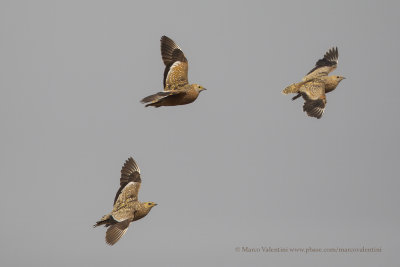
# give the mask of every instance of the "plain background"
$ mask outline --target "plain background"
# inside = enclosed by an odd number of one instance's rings
[[[399,185],[399,135],[399,6],[398,1],[77,1],[8,1],[0,0],[0,146],[1,266],[363,266],[397,266],[400,246]],[[105,228],[91,228],[97,219],[111,210],[114,196],[118,188],[120,168],[129,156],[133,156],[142,170],[140,200],[160,203],[146,218],[134,223],[116,246],[110,247],[104,243]],[[166,34],[179,44],[190,62],[189,81],[207,87],[194,104],[179,107],[145,108],[139,102],[141,98],[161,90],[164,67],[160,57],[159,38]],[[327,97],[328,103],[323,119],[308,118],[302,111],[302,100],[293,102],[280,92],[288,85],[301,79],[331,46],[339,46],[339,67],[333,74],[348,77]],[[234,248],[243,246],[342,248],[374,247],[383,249],[382,253],[237,253]]]

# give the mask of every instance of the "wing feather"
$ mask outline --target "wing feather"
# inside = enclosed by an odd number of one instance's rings
[[[162,36],[161,41],[161,52],[163,61],[166,67],[164,71],[164,78],[163,80],[164,90],[173,90],[178,87],[188,84],[188,62],[183,52],[179,46],[171,39],[166,36]]]
[[[113,245],[121,239],[121,238],[126,232],[129,226],[131,220],[128,220],[128,219],[113,225],[108,228],[106,232],[106,237],[105,237],[107,245]]]
[[[136,195],[136,199],[140,186],[141,180],[140,173],[140,169],[137,164],[132,157],[129,157],[125,162],[121,170],[120,187],[116,194],[114,201],[114,205],[122,192],[129,183],[133,183],[135,185]]]
[[[302,96],[305,101],[303,107],[303,111],[307,113],[307,115],[311,117],[315,117],[319,119],[321,118],[324,112],[326,104],[325,87],[325,83],[319,80],[313,81],[308,83],[302,88],[301,93]]]
[[[303,79],[303,81],[309,80],[314,78],[328,75],[331,72],[336,69],[338,62],[338,58],[339,56],[337,47],[333,47],[327,51],[322,59],[319,59],[316,63],[315,67],[310,71],[307,74]]]

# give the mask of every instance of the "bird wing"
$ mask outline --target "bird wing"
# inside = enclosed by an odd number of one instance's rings
[[[324,112],[326,104],[325,87],[325,83],[320,80],[315,80],[304,85],[304,89],[302,89],[300,93],[305,101],[303,107],[303,111],[307,113],[308,116],[312,117],[321,118]]]
[[[114,245],[126,232],[128,228],[131,221],[131,220],[128,219],[121,222],[115,224],[109,227],[106,232],[106,237],[105,237],[107,245]]]
[[[183,52],[179,46],[171,39],[166,36],[162,36],[161,41],[161,53],[163,61],[166,67],[164,73],[164,81],[163,79],[164,90],[173,90],[178,87],[188,84],[188,62]]]
[[[307,74],[303,79],[303,81],[305,81],[313,79],[317,77],[326,76],[331,72],[336,69],[338,62],[338,56],[339,56],[337,47],[332,48],[326,52],[323,58],[318,60],[316,63],[315,67],[309,72]]]
[[[121,170],[120,187],[116,194],[114,201],[114,206],[118,200],[124,202],[129,198],[131,198],[136,201],[137,201],[139,191],[141,183],[140,170],[136,162],[130,156],[125,162]]]
[[[175,90],[171,90],[159,92],[157,93],[146,97],[141,100],[141,103],[144,103],[155,102],[163,98],[168,96],[175,95],[183,93],[185,93],[188,91],[185,89],[179,89]]]

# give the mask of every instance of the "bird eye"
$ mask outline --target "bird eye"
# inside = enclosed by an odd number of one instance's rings
[[[340,78],[338,75],[337,78]]]

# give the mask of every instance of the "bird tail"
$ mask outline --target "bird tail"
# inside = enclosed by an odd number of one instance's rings
[[[106,214],[108,215],[104,215],[99,221],[98,220],[94,226],[93,224],[93,227],[97,227],[105,224],[106,227],[110,225],[112,223],[113,219],[110,214]]]
[[[296,96],[292,97],[292,101],[296,100],[297,98],[301,97],[301,95],[299,92]]]
[[[284,94],[295,93],[299,93],[299,91],[301,87],[304,83],[305,82],[301,82],[299,83],[294,83],[285,88],[282,92]]]

